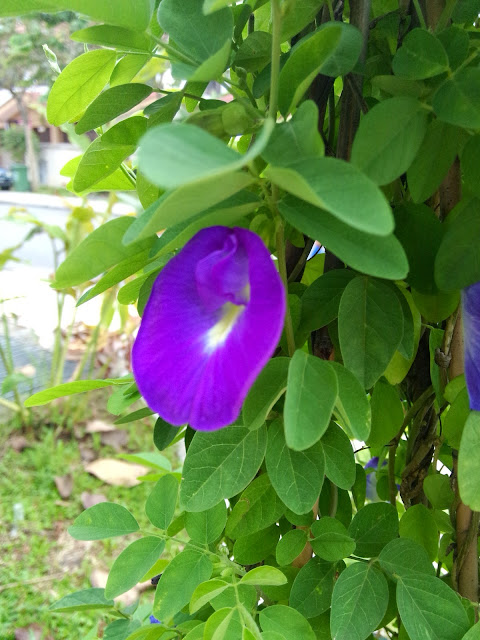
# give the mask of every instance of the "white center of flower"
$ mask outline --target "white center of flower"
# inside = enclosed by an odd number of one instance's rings
[[[226,301],[222,308],[222,315],[220,319],[206,334],[206,349],[209,353],[213,351],[224,343],[232,330],[237,320],[245,308],[245,305],[236,305]]]

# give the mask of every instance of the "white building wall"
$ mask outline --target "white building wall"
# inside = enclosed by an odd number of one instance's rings
[[[69,182],[69,178],[60,175],[60,171],[67,162],[81,153],[81,150],[69,143],[41,143],[40,148],[39,160],[40,184],[52,187],[63,187]]]

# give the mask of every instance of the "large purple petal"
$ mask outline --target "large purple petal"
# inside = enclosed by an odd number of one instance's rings
[[[269,253],[259,237],[250,231],[241,228],[211,227],[198,232],[167,265],[156,280],[144,313],[132,355],[133,371],[139,388],[149,407],[171,424],[178,425],[189,423],[194,429],[213,430],[232,423],[238,416],[244,399],[251,385],[274,351],[282,331],[285,309],[285,291]]]
[[[480,411],[480,281],[465,288],[462,292],[462,313],[464,333],[465,357],[465,374],[471,409],[476,411]]]

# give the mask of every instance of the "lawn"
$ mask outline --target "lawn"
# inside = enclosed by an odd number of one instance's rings
[[[35,415],[34,427],[25,430],[7,418],[0,419],[0,544],[2,551],[0,562],[0,636],[2,640],[30,639],[41,640],[97,637],[96,633],[101,616],[98,612],[88,613],[54,614],[47,609],[53,602],[74,591],[93,586],[105,586],[101,583],[118,553],[136,536],[95,542],[78,542],[69,537],[67,529],[82,510],[82,494],[101,494],[108,500],[124,505],[134,514],[141,527],[149,523],[142,508],[153,483],[146,482],[130,487],[109,485],[85,471],[86,458],[117,458],[120,449],[102,443],[102,432],[86,433],[86,427],[92,416],[90,402],[89,417],[77,424],[59,428],[47,422],[49,413],[44,410]],[[153,421],[147,419],[133,422],[121,427],[127,434],[127,442],[122,447],[123,454],[154,450],[152,438]],[[74,480],[70,494],[62,499],[54,478],[69,476]],[[153,600],[153,587],[142,593],[141,604]],[[113,423],[113,415],[102,419]],[[23,635],[17,630],[29,628]],[[172,460],[173,468],[179,464]]]

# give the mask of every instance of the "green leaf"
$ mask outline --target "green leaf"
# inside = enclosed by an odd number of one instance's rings
[[[154,235],[126,247],[122,243],[123,236],[133,222],[131,217],[124,216],[110,220],[92,232],[72,251],[56,271],[54,284],[57,289],[68,288],[86,282],[115,265],[138,254],[139,252],[150,248],[154,240]]]
[[[448,445],[453,448],[460,449],[461,440],[465,425],[470,413],[470,403],[467,389],[465,385],[453,401],[446,415],[443,425],[443,434]]]
[[[99,49],[81,55],[68,64],[57,78],[49,94],[47,104],[47,119],[52,124],[58,126],[78,117],[102,90],[108,81],[115,65],[116,57],[115,51]]]
[[[352,267],[367,274],[389,279],[403,279],[408,274],[408,262],[404,251],[399,242],[393,234],[386,236],[379,236],[361,232],[342,222],[327,212],[296,198],[287,195],[279,204],[280,213],[295,228],[313,238],[321,238],[325,247],[340,259]]]
[[[480,412],[472,411],[467,418],[463,432],[460,445],[458,463],[458,473],[459,491],[463,502],[475,510],[480,510],[479,473],[480,461],[478,455],[478,445],[480,438]]]
[[[408,169],[416,156],[426,132],[427,122],[427,114],[419,101],[413,98],[400,96],[388,99],[377,104],[362,118],[352,147],[351,162],[355,165],[377,184],[382,185],[392,182]]]
[[[73,180],[73,188],[78,192],[82,192],[111,174],[121,166],[122,162],[136,150],[139,139],[145,133],[147,126],[147,119],[141,116],[134,116],[121,121],[91,143],[82,157],[79,164]]]
[[[457,594],[440,579],[434,577],[417,575],[413,577],[405,577],[398,581],[396,596],[399,614],[411,640],[429,640],[433,638],[442,638],[442,640],[458,640],[469,629],[467,614]]]
[[[174,42],[183,55],[188,57],[195,66],[199,65],[213,56],[224,47],[226,42],[230,42],[233,35],[233,15],[231,9],[226,7],[207,16],[203,11],[202,2],[195,0],[162,0],[158,13],[158,21],[161,28],[169,34],[170,40]]]
[[[326,468],[325,473],[330,480],[341,489],[350,489],[354,483],[356,474],[354,454],[350,440],[341,428],[333,422],[331,422],[326,432],[321,439],[321,443],[324,451]]]
[[[307,533],[301,529],[292,529],[282,536],[276,547],[276,561],[280,566],[291,564],[296,557],[301,553],[307,541]]]
[[[364,506],[366,497],[366,473],[363,466],[356,462],[356,477],[355,482],[351,490],[352,491],[352,495],[356,509],[359,510]]]
[[[257,586],[270,585],[279,586],[287,583],[287,579],[283,573],[278,569],[274,567],[265,565],[263,566],[257,567],[248,572],[241,578],[240,583],[243,584],[249,584]]]
[[[130,29],[105,24],[107,25],[94,25],[74,32],[70,34],[70,38],[75,41],[109,47],[119,50],[134,51],[148,53],[153,49],[153,42],[151,38],[144,33]]]
[[[419,28],[409,31],[403,40],[402,45],[397,51],[392,62],[392,67],[395,75],[417,80],[433,77],[446,72],[449,68],[449,63],[447,54],[440,40],[427,30]]]
[[[288,447],[297,451],[302,451],[309,448],[319,440],[327,429],[338,394],[338,385],[335,372],[325,361],[297,350],[290,362],[284,411],[285,429],[285,436]],[[322,393],[318,394],[318,389],[322,389]]]
[[[167,228],[164,240],[160,239],[165,251],[169,250],[168,239],[177,246],[179,237],[188,239],[191,232],[193,236],[200,224],[213,224],[211,216],[224,215],[228,222],[231,214],[242,216],[253,206],[254,198],[249,192],[241,191],[252,183],[252,178],[243,173],[235,172],[223,177],[220,184],[217,178],[204,181],[198,184],[187,185],[165,193],[134,221],[131,228],[125,234],[124,243],[128,244]]]
[[[232,4],[230,0],[203,0],[203,14],[207,15]]]
[[[242,621],[238,608],[225,607],[217,611],[210,616],[206,623],[204,631],[203,640],[215,640],[219,639],[232,640],[236,640],[242,638],[243,628]]]
[[[404,417],[404,413],[402,403],[399,396],[397,388],[380,380],[376,384],[371,395],[372,426],[370,435],[367,442],[374,449],[382,447],[388,444],[398,433],[402,425]]]
[[[146,55],[136,54],[127,54],[117,62],[110,79],[110,87],[127,83],[134,79],[150,60],[151,56],[147,54]]]
[[[287,507],[296,514],[304,514],[311,510],[320,493],[324,478],[325,460],[321,444],[317,443],[311,448],[301,452],[293,451],[286,444],[281,420],[277,420],[269,426],[266,459],[267,471],[271,482],[276,492]]]
[[[210,578],[213,569],[212,564],[207,555],[188,546],[174,557],[163,573],[156,588],[153,609],[153,615],[160,620],[170,618],[188,604],[197,586]]]
[[[425,91],[425,87],[423,83],[408,79],[395,76],[390,74],[388,75],[380,75],[374,76],[371,80],[373,87],[377,88],[386,93],[392,96],[408,96],[414,98],[420,98]]]
[[[244,425],[253,430],[259,428],[265,421],[272,408],[285,391],[287,386],[287,378],[290,359],[285,357],[277,357],[270,360],[261,372],[251,388],[244,402],[242,413]]]
[[[450,508],[454,498],[454,494],[450,484],[450,478],[445,475],[435,473],[424,478],[423,487],[426,496],[434,508],[442,510]]]
[[[108,624],[104,631],[103,640],[125,640],[130,637],[132,633],[138,629],[141,625],[140,620],[132,620],[120,619]]]
[[[332,593],[336,576],[336,568],[334,564],[315,557],[307,562],[300,570],[293,583],[289,600],[290,606],[307,618],[311,618],[316,617],[330,608]]]
[[[366,441],[370,433],[371,423],[371,411],[368,399],[361,384],[354,374],[339,363],[331,361],[329,364],[334,370],[337,376],[338,386],[339,389],[334,411],[342,425],[351,435],[361,441]]]
[[[281,35],[280,33],[281,42],[285,42],[300,33],[308,25],[313,22],[324,4],[324,0],[290,0],[281,7],[283,13],[281,27]],[[257,2],[257,6],[261,3]]]
[[[459,143],[459,130],[452,126],[433,119],[427,129],[424,139],[416,156],[407,172],[407,182],[413,201],[417,203],[424,202],[437,190],[451,165],[455,159]],[[431,159],[435,158],[434,164]]]
[[[156,448],[161,451],[165,450],[172,442],[180,431],[181,427],[177,427],[169,424],[159,417],[155,424],[153,438],[154,443]]]
[[[152,452],[142,452],[134,454],[119,454],[118,457],[137,464],[164,471],[164,470],[171,471],[171,463],[166,457],[157,452]]]
[[[320,74],[334,77],[347,74],[353,69],[359,57],[362,46],[362,39],[360,31],[351,25],[340,22],[330,22],[321,26],[313,33],[305,37],[293,48],[289,57],[280,73],[279,84],[279,109],[285,117],[299,102],[315,77]]]
[[[128,111],[150,95],[152,88],[148,85],[137,83],[131,83],[127,84],[119,85],[108,89],[97,97],[89,106],[75,128],[76,134],[81,134],[94,129],[114,119],[118,116]]]
[[[108,609],[114,606],[114,601],[105,597],[103,588],[91,588],[78,591],[68,595],[53,603],[49,608],[50,611],[61,612],[85,611],[97,609]]]
[[[112,287],[121,282],[147,265],[150,260],[150,250],[146,249],[131,257],[125,259],[114,267],[96,282],[96,284],[83,294],[78,300],[76,305],[77,307],[92,299]]]
[[[258,477],[245,489],[233,508],[228,520],[225,532],[228,537],[235,539],[255,532],[265,528],[278,521],[285,511],[285,506],[278,497],[273,487],[267,474],[263,474]]]
[[[318,131],[318,108],[312,100],[306,100],[299,107],[290,121],[280,124],[276,124],[269,141],[262,154],[263,158],[269,163],[278,167],[287,167],[300,159],[323,157],[324,149],[324,143]]]
[[[445,81],[439,88],[433,97],[432,104],[435,113],[439,120],[461,127],[468,129],[480,129],[480,69],[469,67],[460,71]]]
[[[125,416],[123,416],[115,420],[114,423],[116,425],[123,424],[127,424],[146,417],[153,415],[153,412],[147,407],[143,407],[143,408],[136,410]]]
[[[309,623],[299,612],[292,608],[284,605],[272,605],[260,611],[259,618],[261,627],[264,632],[276,632],[279,636],[285,640],[291,640],[294,638],[300,638],[303,640],[316,640],[315,635]]]
[[[113,6],[109,0],[56,0],[55,4],[61,9],[65,9],[86,15],[96,20],[133,29],[137,31],[143,31],[148,27],[153,10],[154,4],[153,0],[138,0],[134,5],[128,0],[117,0]]]
[[[417,504],[409,508],[402,516],[400,521],[399,532],[401,537],[413,540],[425,548],[431,561],[436,559],[438,551],[439,533],[435,521],[431,512],[423,504]]]
[[[326,210],[342,222],[356,229],[373,235],[386,236],[393,231],[394,221],[388,202],[379,188],[367,177],[353,165],[342,160],[329,157],[296,160],[286,167],[271,165],[264,171],[265,176],[283,189],[311,204]]]
[[[180,108],[183,97],[183,91],[177,91],[163,97],[148,105],[143,111],[144,115],[149,116],[149,125],[152,121],[156,124],[171,122]]]
[[[406,538],[396,538],[387,544],[381,551],[378,559],[381,567],[395,578],[402,578],[422,574],[431,576],[435,576],[435,571],[424,548],[413,540]]]
[[[257,564],[272,554],[274,551],[280,535],[280,530],[278,526],[273,525],[265,529],[239,538],[234,542],[233,553],[235,561],[243,565]]]
[[[219,538],[223,531],[227,520],[227,509],[224,501],[222,500],[215,506],[207,510],[199,512],[187,512],[185,516],[185,528],[190,538],[195,542],[202,544],[208,544],[212,543]]]
[[[317,556],[329,562],[335,562],[349,556],[354,552],[356,544],[354,540],[349,536],[346,528],[339,520],[327,516],[323,516],[318,520],[314,521],[311,527],[311,532],[314,537],[311,541],[312,548]]]
[[[301,316],[299,330],[303,335],[325,326],[334,320],[338,316],[338,312],[341,296],[347,284],[353,279],[355,274],[351,271],[346,269],[335,269],[325,273],[314,281],[306,290],[301,299]]]
[[[230,148],[217,138],[200,128],[192,125],[173,123],[161,124],[149,130],[142,140],[139,151],[139,169],[154,184],[169,189],[214,178],[218,180],[241,168],[260,154],[267,142],[273,127],[272,120],[266,120],[262,131],[248,152],[242,155]]]
[[[165,627],[162,625],[157,625],[153,626],[149,621],[148,624],[139,628],[128,636],[127,640],[159,640],[159,638],[163,636],[163,640],[171,640],[173,636],[170,634],[165,634]]]
[[[387,609],[389,594],[388,585],[384,576],[375,566],[358,562],[349,566],[340,575],[333,590],[331,620],[331,631],[336,640],[365,640],[369,634],[375,630],[382,619]]]
[[[412,288],[411,295],[416,307],[425,320],[435,323],[441,322],[450,316],[458,307],[460,300],[460,291],[439,291],[434,294],[423,294],[418,292]]]
[[[453,221],[448,226],[437,254],[435,265],[435,279],[439,288],[444,290],[461,289],[480,280],[480,259],[477,240],[480,235],[480,216],[478,216],[478,208],[480,204],[480,199],[473,198],[464,202],[459,210],[457,215]]]
[[[146,514],[153,525],[162,530],[166,530],[172,521],[175,511],[179,486],[177,479],[172,474],[166,474],[159,479],[146,501],[145,508]]]
[[[263,31],[252,31],[239,47],[235,56],[233,65],[242,67],[248,72],[253,72],[261,69],[270,61],[272,42],[272,37],[270,33]]]
[[[386,369],[402,338],[403,332],[402,308],[396,294],[383,282],[364,276],[358,276],[347,285],[340,302],[338,324],[340,345],[345,366],[353,372],[366,389],[371,387]]]
[[[425,294],[431,294],[437,291],[434,276],[434,267],[436,256],[445,232],[445,226],[440,221],[430,207],[422,204],[405,204],[395,208],[396,229],[395,233],[405,250],[410,268],[407,278],[407,282],[418,291]],[[436,157],[435,153],[429,157]],[[432,170],[426,173],[431,174]]]
[[[135,586],[159,558],[165,547],[165,540],[159,538],[154,536],[148,536],[135,541],[123,550],[115,561],[109,573],[107,583],[105,589],[105,596],[108,598],[115,598]]]
[[[458,0],[453,10],[452,16],[452,20],[457,23],[471,23],[476,20],[480,11],[480,5],[479,0]]]
[[[193,594],[190,601],[189,609],[192,614],[199,610],[217,596],[230,587],[230,584],[221,579],[214,578],[198,585]]]
[[[471,627],[467,633],[462,637],[462,640],[479,640],[480,636],[480,623],[476,623],[473,627]]]
[[[114,503],[105,502],[93,506],[82,512],[68,529],[69,534],[77,540],[98,540],[125,535],[135,532],[139,530],[139,526],[136,520],[126,508]]]
[[[253,431],[241,426],[230,426],[216,432],[207,433],[197,432],[188,449],[183,469],[183,479],[181,484],[180,497],[181,506],[188,511],[203,511],[215,505],[222,499],[232,497],[244,489],[255,476],[263,460],[266,447],[266,431],[265,426]]]
[[[73,382],[64,383],[36,393],[26,399],[24,403],[25,407],[30,407],[43,405],[48,403],[55,399],[75,394],[107,387],[120,384],[128,384],[130,380],[114,379],[106,379],[102,380],[81,380]]]
[[[373,557],[378,556],[383,547],[390,541],[398,536],[399,528],[398,516],[395,507],[388,503],[374,503],[368,504],[357,512],[352,521],[348,530],[350,535],[356,542],[356,547],[355,554],[361,557]]]

